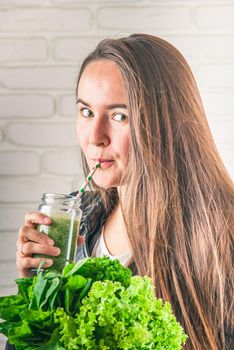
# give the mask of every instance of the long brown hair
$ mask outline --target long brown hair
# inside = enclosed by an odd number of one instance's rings
[[[157,37],[145,34],[135,34],[125,38],[103,40],[84,62],[79,75],[78,82],[86,66],[93,60],[108,59],[117,63],[123,76],[128,102],[131,137],[131,149],[124,179],[128,185],[124,196],[127,200],[121,203],[124,217],[133,253],[133,259],[139,275],[149,275],[154,281],[156,295],[171,303],[177,318],[182,324],[189,338],[184,349],[214,350],[231,349],[231,333],[233,336],[233,263],[234,185],[225,168],[215,144],[207,122],[199,93],[192,73],[185,59],[177,49],[167,42]],[[116,194],[116,189],[102,192],[106,203]],[[87,165],[84,159],[84,165],[87,172]]]

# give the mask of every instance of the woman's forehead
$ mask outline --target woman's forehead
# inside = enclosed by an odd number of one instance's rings
[[[99,60],[90,63],[85,69],[82,74],[78,86],[78,94],[77,98],[79,98],[88,102],[88,100],[102,100],[109,99],[108,103],[126,103],[126,97],[122,75],[120,70],[117,64],[110,60]]]

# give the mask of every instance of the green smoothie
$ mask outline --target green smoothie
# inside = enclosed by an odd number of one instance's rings
[[[53,265],[47,269],[50,270],[55,270],[62,273],[63,268],[69,263],[74,261],[76,249],[79,224],[79,219],[72,219],[66,215],[57,215],[55,216],[51,216],[52,223],[48,226],[42,225],[38,225],[37,230],[45,233],[51,238],[52,238],[54,242],[54,246],[59,247],[61,251],[60,256],[51,256],[38,254],[34,254],[33,257],[42,257],[49,258],[53,260]]]

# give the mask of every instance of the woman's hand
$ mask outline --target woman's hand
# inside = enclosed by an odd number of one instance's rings
[[[45,234],[36,230],[38,224],[48,225],[52,222],[50,218],[44,214],[40,212],[28,212],[25,216],[24,226],[20,227],[17,243],[16,262],[16,266],[20,277],[25,277],[34,275],[33,274],[30,269],[37,269],[41,261],[46,258],[36,258],[32,257],[32,254],[41,254],[51,256],[57,256],[60,254],[60,250],[58,247],[54,247],[54,241],[49,237]],[[50,267],[53,263],[52,259],[47,258],[46,263],[43,267]],[[84,242],[84,237],[78,235],[78,240],[77,244],[81,246]]]
[[[43,254],[53,256],[57,256],[60,254],[60,250],[58,247],[54,247],[54,243],[52,239],[45,234],[36,230],[38,224],[48,225],[51,223],[51,219],[47,216],[39,212],[28,212],[25,216],[24,226],[20,227],[17,243],[16,262],[16,266],[20,277],[32,276],[32,272],[30,271],[32,268],[37,269],[40,263],[45,258],[33,258],[31,254]],[[43,267],[50,267],[53,263],[53,259],[46,259],[46,263]]]

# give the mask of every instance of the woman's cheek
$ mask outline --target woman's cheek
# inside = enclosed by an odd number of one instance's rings
[[[82,133],[81,128],[80,129],[79,125],[77,125],[77,137],[78,143],[82,149],[83,149],[85,141],[84,133]]]

